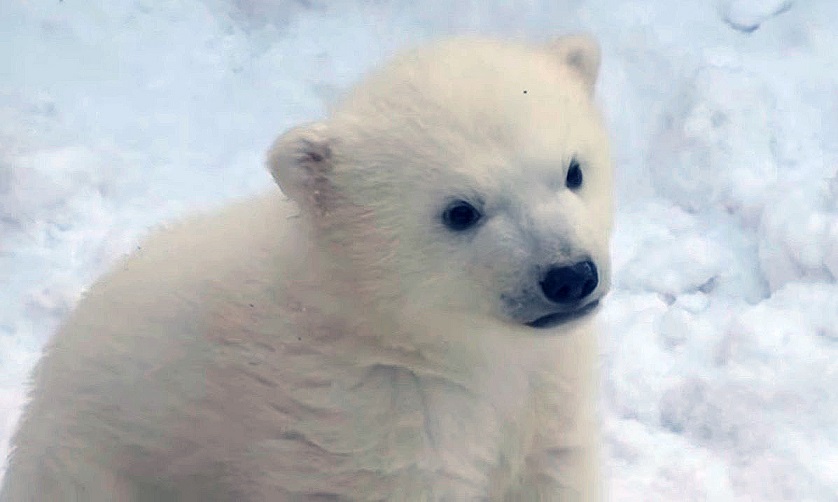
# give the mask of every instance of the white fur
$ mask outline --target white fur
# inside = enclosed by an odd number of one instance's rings
[[[279,500],[594,500],[600,497],[596,420],[596,332],[590,316],[546,330],[529,327],[501,299],[531,298],[538,285],[533,270],[590,256],[601,270],[595,297],[608,291],[608,242],[611,224],[611,170],[605,135],[591,98],[600,58],[595,42],[574,36],[541,48],[483,40],[458,39],[404,54],[359,85],[327,121],[288,131],[272,148],[268,164],[290,202],[275,194],[239,203],[218,214],[196,217],[156,235],[97,283],[48,347],[33,376],[34,390],[16,436],[7,476],[0,495],[1,501]],[[443,227],[439,215],[451,197],[479,200],[484,216],[478,229],[458,235]],[[570,159],[582,159],[585,185],[574,192],[563,186]]]

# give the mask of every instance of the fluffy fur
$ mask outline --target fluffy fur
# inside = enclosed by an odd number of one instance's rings
[[[403,54],[359,85],[325,121],[296,128],[282,135],[269,152],[269,169],[289,200],[277,193],[239,203],[220,213],[193,218],[153,236],[94,286],[49,345],[33,376],[32,398],[21,421],[0,499],[5,502],[41,501],[282,500],[594,500],[600,497],[596,420],[596,331],[590,314],[542,329],[527,324],[555,308],[538,291],[545,268],[590,258],[599,269],[599,282],[589,299],[600,299],[608,290],[611,213],[611,172],[606,136],[591,98],[600,61],[597,45],[586,37],[563,37],[545,47],[470,38],[451,40]],[[440,215],[452,200],[468,200],[483,213],[478,226],[463,233],[446,228]],[[573,191],[564,184],[572,160],[580,163],[585,182]]]

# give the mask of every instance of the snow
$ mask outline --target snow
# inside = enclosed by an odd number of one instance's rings
[[[283,128],[324,116],[330,102],[362,73],[397,49],[453,33],[478,33],[541,40],[558,33],[583,29],[599,36],[605,54],[599,93],[613,136],[617,173],[618,209],[614,242],[615,286],[602,313],[603,422],[610,500],[751,500],[838,501],[838,55],[838,11],[833,0],[725,0],[700,2],[577,0],[399,1],[139,0],[104,2],[5,0],[0,13],[0,196],[0,458],[4,456],[25,395],[24,381],[45,342],[91,282],[154,227],[177,216],[273,187],[261,161],[267,145]]]
[[[789,0],[729,0],[721,3],[720,10],[723,19],[733,28],[746,33],[749,33],[758,29],[765,20],[780,14],[791,8],[793,3]]]

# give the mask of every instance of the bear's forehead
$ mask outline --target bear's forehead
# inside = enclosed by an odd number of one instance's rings
[[[337,130],[353,131],[347,138],[354,145],[348,149],[358,164],[384,169],[431,171],[440,170],[448,175],[461,169],[467,178],[484,177],[488,180],[509,180],[520,175],[521,168],[550,171],[562,168],[576,153],[597,142],[600,126],[597,113],[581,81],[545,50],[526,46],[508,46],[480,40],[455,40],[403,55],[366,79],[349,95],[333,117],[340,124]]]
[[[581,80],[552,54],[539,47],[511,44],[502,44],[491,40],[471,39],[455,39],[401,55],[380,70],[372,74],[353,91],[338,109],[346,113],[415,117],[424,119],[445,115],[470,124],[534,120],[560,112],[567,113],[589,100]]]

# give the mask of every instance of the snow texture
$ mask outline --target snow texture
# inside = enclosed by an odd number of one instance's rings
[[[0,458],[4,457],[25,393],[25,379],[43,344],[97,276],[156,226],[192,210],[217,206],[230,198],[273,188],[262,157],[272,137],[291,125],[323,117],[330,102],[368,69],[399,49],[449,34],[476,33],[541,40],[561,32],[584,30],[601,38],[605,58],[598,92],[614,138],[619,201],[614,245],[615,287],[603,310],[603,425],[610,500],[838,501],[838,87],[838,10],[834,0],[737,0],[697,2],[589,0],[367,1],[178,0],[50,1],[4,0],[0,12],[0,199]]]
[[[793,2],[790,0],[728,0],[722,2],[720,7],[724,20],[733,28],[745,33],[749,33],[758,29],[763,22],[768,19],[782,13],[791,8]]]

